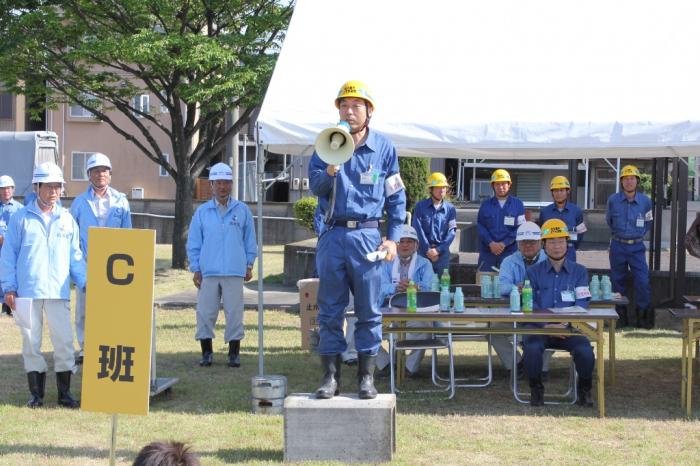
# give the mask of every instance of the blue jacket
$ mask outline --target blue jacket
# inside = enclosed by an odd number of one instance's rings
[[[443,200],[442,205],[436,210],[433,203],[433,199],[430,197],[417,203],[414,209],[412,220],[412,225],[415,229],[417,233],[419,241],[418,253],[424,256],[431,247],[435,247],[440,255],[449,254],[449,247],[455,237],[456,231],[456,208],[450,203]]]
[[[651,228],[653,217],[652,203],[649,197],[641,193],[637,192],[631,202],[627,200],[623,192],[619,192],[610,196],[607,201],[606,221],[610,228],[614,237],[625,239],[635,239],[642,238]],[[643,226],[637,226],[638,219]]]
[[[0,203],[0,236],[5,236],[10,220],[10,218],[15,212],[23,207],[21,203],[11,198],[7,204]]]
[[[583,238],[583,234],[586,230],[582,210],[576,204],[567,201],[563,210],[559,211],[554,203],[542,208],[540,212],[539,222],[540,226],[546,221],[552,219],[560,219],[567,225],[571,239],[569,242],[569,247],[573,247],[577,250]]]
[[[502,209],[495,195],[482,203],[478,211],[477,224],[480,242],[480,247],[483,252],[490,252],[488,247],[491,242],[503,242],[507,247],[515,243],[516,238],[517,227],[525,221],[525,211],[523,203],[516,197],[509,195]],[[505,225],[506,218],[512,219],[512,225]]]
[[[560,271],[556,272],[550,260],[545,260],[530,267],[527,272],[533,291],[533,308],[537,310],[566,307],[576,305],[587,308],[591,297],[589,289],[588,273],[585,267],[575,262],[565,259]]]
[[[90,227],[99,227],[98,220],[90,202],[94,194],[94,190],[91,185],[87,190],[75,198],[71,206],[71,213],[79,226],[80,232],[80,246],[83,253],[87,259],[88,245],[88,231]],[[131,215],[129,203],[125,195],[109,186],[108,192],[110,207],[105,228],[132,228]]]
[[[190,272],[201,272],[203,277],[214,276],[232,276],[245,277],[247,265],[252,267],[257,256],[257,246],[252,214],[247,205],[229,197],[227,209],[223,218],[218,212],[216,201],[212,199],[203,204],[196,210],[190,225],[187,243],[187,250]]]
[[[326,171],[328,164],[322,161],[314,151],[309,164],[310,187],[313,193],[319,197],[320,211],[329,212],[334,181],[337,177],[336,198],[331,219],[338,221],[357,220],[381,220],[386,209],[388,219],[387,238],[398,243],[405,218],[406,197],[399,174],[398,160],[395,148],[386,137],[368,129],[367,137],[364,143],[357,146],[351,158],[341,166],[336,177],[329,176]]]
[[[34,202],[16,212],[11,218],[4,245],[0,254],[0,275],[4,292],[16,291],[18,296],[36,299],[70,299],[70,278],[79,288],[84,289],[86,284],[86,268],[84,259],[80,249],[78,226],[68,210],[57,205],[48,227],[44,223],[40,210]]]
[[[508,296],[512,290],[513,285],[523,284],[527,277],[526,267],[522,253],[518,251],[505,258],[501,263],[499,275],[499,287],[501,296]],[[534,263],[530,267],[547,259],[547,257],[543,250],[540,249]]]
[[[411,278],[421,291],[430,291],[434,273],[431,262],[427,259],[417,254],[414,272]],[[398,277],[392,277],[394,262],[399,261],[399,257],[397,256],[390,262],[383,263],[381,290],[381,303],[390,296],[396,293],[396,289],[398,282]]]

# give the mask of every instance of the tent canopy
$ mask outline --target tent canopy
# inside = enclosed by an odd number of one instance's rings
[[[395,143],[400,155],[500,159],[549,159],[613,157],[637,158],[700,155],[700,19],[700,2],[692,0],[586,0],[509,0],[469,1],[435,0],[428,2],[397,0],[298,0],[290,26],[259,116],[260,142],[271,152],[309,155],[318,132],[337,123],[338,115],[333,102],[342,83],[353,78],[367,82],[378,105],[370,126],[387,135]]]

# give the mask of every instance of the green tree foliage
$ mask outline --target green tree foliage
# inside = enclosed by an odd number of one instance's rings
[[[641,175],[640,190],[644,193],[650,196],[652,192],[652,175],[650,174],[642,173]]]
[[[39,103],[32,110],[36,115],[63,102],[76,103],[88,110],[141,150],[145,156],[165,169],[176,182],[175,216],[173,242],[173,267],[182,268],[186,266],[185,245],[189,223],[193,213],[192,200],[195,180],[247,122],[266,89],[294,4],[293,0],[211,0],[194,2],[187,0],[117,0],[113,1],[71,0],[58,2],[38,0],[2,0],[0,4],[0,82],[11,92],[27,95],[28,101]],[[163,154],[169,152],[152,136],[156,132],[164,133],[172,145],[173,163],[168,163]],[[138,108],[133,97],[145,93],[155,96],[156,104],[150,109]],[[225,112],[236,106],[242,107],[239,119],[228,128],[225,123]],[[162,108],[168,115],[163,117],[157,108]]]
[[[314,226],[314,215],[318,200],[315,196],[307,196],[299,199],[293,205],[293,212],[299,224],[307,228],[311,231],[315,233]]]
[[[407,198],[407,211],[411,212],[416,203],[426,197],[427,193],[426,188],[426,181],[429,175],[429,159],[425,158],[401,157],[399,159],[400,174],[405,186]]]

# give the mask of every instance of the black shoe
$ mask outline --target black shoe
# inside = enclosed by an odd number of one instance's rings
[[[627,312],[627,307],[622,305],[617,305],[616,304],[615,309],[619,317],[617,324],[618,329],[619,328],[624,328],[629,326]]]
[[[516,372],[518,380],[524,378],[525,374],[525,369],[524,362],[522,359],[521,361],[517,363]]]
[[[315,398],[320,399],[330,399],[334,396],[338,396],[340,392],[339,387],[341,358],[339,354],[333,354],[331,355],[321,355],[322,368],[324,369],[324,373],[321,385],[315,392]]]
[[[6,304],[4,303],[2,303],[2,315],[7,315],[8,317],[12,317],[13,315],[11,308]]]
[[[72,409],[76,409],[80,407],[80,402],[72,397],[70,390],[70,384],[72,372],[70,371],[65,371],[63,372],[57,372],[56,374],[58,393],[58,404],[61,406]]]
[[[530,405],[536,407],[544,406],[544,387],[540,378],[536,379],[531,378],[529,383],[530,383],[531,392]]]
[[[377,391],[374,385],[374,373],[377,356],[363,353],[359,353],[358,368],[358,395],[360,399],[374,399],[377,395]]]
[[[637,311],[638,321],[638,327],[646,329],[654,329],[654,314],[652,309],[648,308]]]
[[[82,351],[81,351],[78,356],[75,357],[75,361],[76,365],[82,365],[84,361],[84,356]]]
[[[594,406],[592,394],[592,380],[590,379],[579,378],[577,386],[578,390],[578,396],[577,403],[579,406],[586,407],[590,408]]]
[[[230,340],[229,343],[229,351],[228,355],[229,357],[228,366],[236,368],[240,366],[240,359],[239,355],[240,351],[240,340]]]
[[[212,365],[213,361],[213,356],[212,339],[201,339],[200,343],[202,354],[202,358],[198,364],[202,367],[208,367]]]
[[[388,365],[381,369],[375,369],[374,379],[388,379],[390,376],[390,366]]]
[[[32,408],[37,408],[43,406],[43,402],[46,372],[41,372],[33,371],[27,373],[28,383],[30,391],[31,397],[25,406]]]

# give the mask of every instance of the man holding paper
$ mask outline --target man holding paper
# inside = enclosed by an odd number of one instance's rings
[[[0,274],[5,303],[13,310],[17,310],[16,298],[31,298],[32,305],[18,321],[23,339],[22,353],[31,396],[26,406],[33,408],[42,406],[43,402],[47,364],[41,352],[43,321],[45,313],[54,350],[54,367],[57,379],[59,405],[70,408],[77,408],[81,405],[70,393],[71,374],[76,370],[73,348],[73,335],[70,316],[70,281],[75,282],[78,288],[84,290],[86,282],[86,268],[80,248],[78,226],[69,212],[58,204],[64,181],[61,169],[53,163],[47,162],[35,168],[32,181],[37,193],[36,199],[12,216],[0,255]]]
[[[537,310],[575,306],[587,308],[591,297],[588,284],[588,274],[585,267],[566,258],[569,238],[568,228],[562,220],[552,219],[543,224],[541,235],[547,259],[530,267],[527,272],[533,291],[533,308]],[[578,375],[578,404],[587,407],[593,407],[591,390],[593,369],[595,363],[594,354],[589,340],[583,336],[567,336],[523,335],[523,358],[531,390],[531,406],[544,406],[544,387],[542,383],[542,360],[545,348],[565,349],[572,355]],[[553,328],[564,327],[568,324],[561,323],[531,323],[523,326]]]

